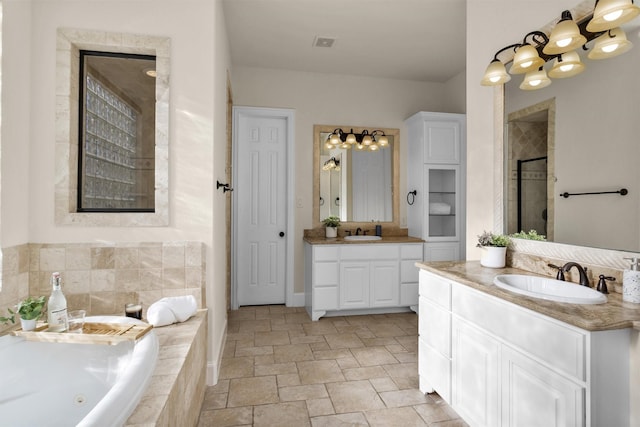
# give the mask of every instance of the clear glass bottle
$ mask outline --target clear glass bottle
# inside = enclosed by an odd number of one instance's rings
[[[49,298],[47,307],[49,329],[48,330],[52,332],[63,332],[68,329],[67,302],[65,297],[61,289],[61,278],[59,272],[54,272],[51,277],[52,292]]]

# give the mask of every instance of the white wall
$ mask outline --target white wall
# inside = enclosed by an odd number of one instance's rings
[[[507,112],[515,111],[555,97],[556,109],[555,190],[555,230],[554,241],[578,245],[640,251],[640,147],[638,140],[640,133],[640,121],[637,117],[637,97],[640,92],[640,81],[637,77],[637,70],[640,63],[640,51],[637,47],[620,56],[602,60],[588,60],[585,52],[582,56],[586,71],[572,78],[553,80],[549,87],[535,91],[522,91],[517,88],[522,79],[515,76],[508,84],[505,108]],[[586,192],[619,190],[626,187],[630,193],[625,197],[610,195],[571,197],[567,199],[558,196],[564,192]],[[637,30],[628,34],[629,39],[637,43],[638,34]]]
[[[303,267],[303,230],[313,227],[312,221],[313,171],[313,124],[400,128],[400,206],[401,226],[406,227],[406,206],[402,202],[406,193],[406,173],[404,169],[406,153],[404,120],[417,111],[444,111],[445,86],[439,83],[427,83],[330,74],[325,74],[245,67],[235,67],[232,76],[235,105],[267,107],[291,108],[296,110],[295,136],[295,183],[294,196],[303,206],[296,209],[295,225],[296,233],[294,240],[295,292],[303,292],[304,284]]]
[[[466,70],[461,72],[447,81],[444,88],[443,110],[447,112],[464,114],[466,111]]]
[[[131,0],[112,1],[108,0],[5,0],[4,5],[3,51],[2,218],[3,247],[32,241],[48,243],[191,240],[204,242],[207,248],[207,298],[210,311],[210,363],[218,356],[226,322],[224,256],[225,251],[224,196],[215,192],[215,178],[223,178],[226,140],[226,69],[229,63],[228,50],[220,0],[156,0],[152,2]],[[125,228],[67,227],[54,225],[54,188],[55,98],[56,30],[60,27],[77,28],[170,37],[171,41],[170,158],[169,171],[170,223],[168,227],[129,227]]]

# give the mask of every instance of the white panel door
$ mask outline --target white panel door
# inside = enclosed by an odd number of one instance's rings
[[[236,248],[235,252],[237,305],[281,304],[285,302],[285,292],[286,242],[285,235],[287,220],[287,187],[286,183],[287,169],[286,149],[287,141],[287,119],[279,116],[275,117],[246,113],[237,116],[236,133],[236,180],[234,187],[237,208],[234,216],[236,223]]]

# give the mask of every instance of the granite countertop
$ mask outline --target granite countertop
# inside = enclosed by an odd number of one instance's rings
[[[519,274],[536,275],[533,273],[515,268],[505,268],[497,269],[482,267],[478,261],[463,261],[459,262],[440,262],[416,263],[417,267],[470,287],[501,299],[588,331],[597,331],[629,328],[633,327],[640,330],[640,305],[622,301],[622,295],[618,293],[607,294],[608,303],[591,305],[563,303],[538,299],[516,294],[499,288],[493,284],[494,277],[499,274]]]
[[[344,237],[328,238],[324,237],[305,236],[304,241],[312,245],[324,245],[347,244],[370,244],[393,243],[421,243],[425,241],[423,239],[407,236],[382,236],[382,240],[356,240],[352,241],[344,240]]]

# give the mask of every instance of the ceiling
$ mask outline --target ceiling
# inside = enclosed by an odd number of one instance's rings
[[[445,82],[465,70],[466,20],[466,0],[223,0],[225,16],[233,65],[365,76],[429,82]],[[336,38],[332,48],[313,46],[316,36]]]

